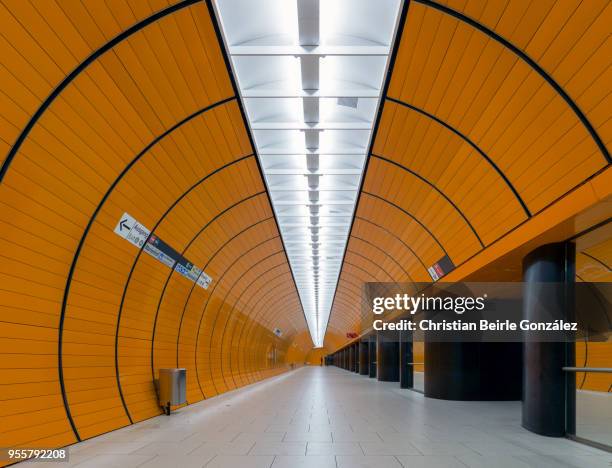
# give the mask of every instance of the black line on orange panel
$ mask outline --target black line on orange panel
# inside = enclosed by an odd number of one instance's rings
[[[230,313],[232,314],[236,306],[242,297],[250,288],[256,281],[261,279],[265,274],[285,264],[281,263],[263,273],[251,281],[243,290],[236,300],[232,308]],[[284,271],[277,275],[266,281],[262,287],[270,285],[275,279],[287,274],[288,272]],[[230,352],[230,370],[232,367],[232,355]],[[277,287],[276,286],[270,289],[273,290]],[[223,335],[222,342],[223,344],[224,336]],[[260,287],[257,292],[262,289]],[[251,297],[255,296],[253,294]],[[246,318],[248,316],[245,314]]]
[[[367,302],[362,296],[361,294],[357,295],[352,294],[342,288],[339,288],[337,294],[337,301],[334,310],[335,313],[341,314],[344,318],[342,321],[346,324],[351,324],[343,328],[353,329],[353,324],[360,322],[364,315],[363,311],[368,309],[369,306]],[[340,315],[335,318],[336,324],[341,319]]]
[[[216,35],[221,48],[223,57],[232,86],[235,95],[240,97],[238,100],[238,105],[242,119],[246,129],[249,140],[253,153],[257,155],[256,161],[260,177],[266,189],[269,203],[274,215],[277,228],[280,232],[278,220],[276,213],[274,210],[267,181],[264,175],[257,149],[246,115],[242,98],[239,91],[228,54],[215,11],[212,0],[206,0],[206,4],[208,8]],[[306,326],[308,328],[308,324],[301,298],[297,287],[297,283],[286,252],[287,250],[281,234],[281,242],[286,260],[287,261],[296,292],[299,298]]]
[[[386,203],[396,208],[409,217],[422,227],[435,241],[436,243],[444,253],[450,257],[450,256],[442,244],[437,238],[424,224],[408,211],[402,207],[378,195],[366,191],[362,191],[362,193],[377,199]]]
[[[382,254],[398,266],[400,270],[402,270],[409,280],[414,283],[412,277],[404,267],[394,258],[382,249],[375,244],[367,240],[357,236],[351,233],[351,239],[356,239],[370,246],[383,253]]]
[[[231,242],[239,236],[246,232],[252,228],[266,221],[273,219],[272,217],[268,217],[257,222],[249,226],[230,238],[213,253],[202,269],[204,271],[222,250]],[[180,368],[179,361],[179,347],[182,325],[185,312],[188,304],[196,285],[195,286],[195,282],[191,287],[189,292],[186,297],[184,305],[182,309],[181,316],[179,322],[177,337],[176,350],[176,366]]]
[[[286,274],[291,273],[288,271],[283,271],[283,272],[275,276],[266,283],[261,286],[251,295],[249,299],[245,305],[249,305],[251,298],[255,297],[261,290],[263,288],[268,286],[271,281]],[[277,286],[275,286],[258,299],[249,309],[254,311],[256,307],[259,303],[266,295],[275,290]],[[240,350],[240,345],[245,327],[244,324],[240,330],[237,346]],[[283,262],[268,270],[268,272],[281,266],[286,266],[289,271],[289,266],[284,262]],[[252,284],[259,278],[257,278],[245,289],[249,289]],[[259,314],[257,314],[251,319],[251,323],[255,321],[255,317]],[[240,368],[240,361],[238,361],[238,368]],[[297,291],[295,291],[296,296],[297,295]],[[231,364],[231,357],[230,362]]]
[[[223,349],[223,345],[225,341],[225,335],[227,328],[229,322],[233,315],[235,308],[242,296],[245,292],[246,288],[243,288],[242,292],[234,302],[230,311],[227,316],[227,319],[223,328],[223,332],[221,340],[221,349]],[[244,272],[234,283],[230,288],[226,294],[224,301],[235,286],[244,276],[248,272]],[[216,325],[218,315],[218,312],[215,317],[215,321],[213,325],[213,330]],[[225,376],[223,372],[223,365],[221,368],[221,375],[225,381]],[[232,374],[231,376],[232,380],[235,386],[237,386]],[[254,279],[247,287],[251,285],[257,278]],[[278,238],[281,236],[279,235],[272,237],[274,238]],[[269,281],[268,283],[265,285],[269,285]],[[230,361],[231,364],[231,358]]]
[[[375,223],[368,219],[357,215],[355,219],[366,222],[382,230],[397,240],[409,250],[422,266],[427,274],[427,268],[424,263],[414,250],[399,237],[388,229],[376,223]]]
[[[279,303],[286,302],[284,303],[293,306],[291,300],[285,301],[287,297],[292,296],[296,306],[299,305],[299,297],[291,291],[281,296],[273,297],[271,303],[269,299],[266,302],[266,308],[273,309],[277,307]],[[256,323],[260,327],[256,329],[259,333],[254,335],[252,342],[257,343],[260,348],[262,346],[262,342],[260,339],[261,335],[269,334],[267,335],[273,334],[273,332],[264,327],[262,324]],[[259,381],[263,378],[266,378],[265,375],[262,378],[262,373],[274,368],[266,367],[262,367],[260,368],[256,368],[253,372],[258,374],[257,377]]]
[[[353,263],[346,260],[346,264],[351,266],[361,271],[366,274],[366,277],[369,277],[373,279],[374,281],[372,282],[378,282],[376,277],[369,271]]]
[[[271,294],[284,285],[280,284],[264,293],[254,306],[253,309],[256,313],[254,317],[261,318],[266,317],[266,311],[275,309],[280,303],[291,304],[291,300],[299,299],[296,292],[291,290],[281,295]],[[248,340],[254,327],[258,326],[262,329],[272,333],[272,331],[267,329],[266,327],[256,320],[253,320],[251,325],[250,330],[245,339],[248,343]],[[255,306],[259,306],[258,310]],[[258,340],[252,340],[256,342]]]
[[[343,288],[339,288],[338,290],[339,298],[343,296],[340,295],[345,295],[347,298],[347,302],[350,298],[352,302],[353,300],[354,302],[353,294],[350,289]],[[359,297],[359,301],[360,305],[368,305],[369,303],[364,298],[362,293],[363,291],[363,287],[366,283],[364,282],[362,286],[362,287],[357,288],[360,290],[360,294],[356,297]],[[355,273],[351,274],[356,277]],[[345,279],[344,281],[348,282],[349,281]]]
[[[473,226],[462,211],[460,209],[451,199],[434,184],[419,174],[412,170],[392,160],[376,154],[372,153],[371,156],[376,158],[387,163],[395,166],[402,170],[411,174],[416,177],[423,182],[431,187],[449,203],[453,206],[453,207],[464,220],[475,236],[483,249],[485,247],[480,237]]]
[[[343,314],[346,318],[344,321],[346,325],[346,328],[352,328],[354,324],[362,321],[363,317],[366,316],[371,309],[371,305],[363,296],[363,294],[359,294],[356,299],[350,292],[339,288],[337,297],[338,301],[337,305],[344,308],[349,311],[355,311],[357,305],[359,306],[358,315],[353,313]]]
[[[10,150],[0,169],[0,184],[1,184],[13,160],[21,146],[36,123],[53,102],[71,82],[75,79],[92,63],[105,53],[121,42],[140,30],[162,18],[182,9],[198,2],[200,0],[182,0],[138,22],[122,32],[93,52],[59,83],[52,92],[43,102],[30,119],[17,138]],[[69,418],[78,439],[78,436],[72,420]]]
[[[576,239],[589,233],[612,222],[612,217],[610,217],[598,223],[573,235],[569,238],[565,241],[568,242],[576,240]]]
[[[455,18],[477,29],[511,51],[525,62],[543,78],[564,100],[570,107],[585,127],[597,145],[608,164],[612,163],[612,159],[604,143],[588,119],[578,106],[561,86],[534,60],[530,57],[522,50],[506,39],[484,25],[465,15],[444,5],[442,5],[431,0],[413,0],[416,2],[432,8]]]
[[[373,243],[353,234],[350,237],[358,240],[365,243],[381,252],[400,268],[407,276],[410,281],[414,283],[414,281],[408,271],[403,268],[403,267],[395,258]]]
[[[261,191],[244,198],[227,207],[212,218],[198,231],[186,245],[175,262],[169,273],[162,289],[156,310],[153,327],[152,326],[151,349],[150,357],[152,378],[155,380],[154,360],[154,344],[159,312],[167,287],[174,272],[179,259],[183,256],[196,239],[212,224],[222,216],[244,202],[251,200],[264,193],[265,192]],[[193,282],[192,289],[198,282]],[[155,390],[157,394],[158,392],[157,386]]]
[[[271,289],[266,292],[260,297],[257,300],[250,308],[254,313],[253,317],[248,326],[248,332],[244,339],[246,343],[251,335],[253,328],[258,324],[257,319],[261,317],[262,309],[260,309],[260,304],[266,304],[271,299],[268,297],[277,287]],[[293,294],[297,295],[299,301],[299,294],[295,291],[291,291],[281,296],[276,296],[277,300],[284,299]],[[242,340],[245,327],[243,326],[239,337],[238,346],[240,349],[240,343]],[[264,285],[258,289],[254,295],[258,293],[265,285]],[[287,272],[283,272],[286,274]]]
[[[283,295],[273,297],[271,301],[267,300],[261,316],[263,320],[271,320],[265,312],[271,310],[277,310],[282,307],[288,309],[298,310],[300,305],[299,298],[296,292],[290,290]],[[282,337],[276,335],[273,330],[267,328],[265,323],[255,322],[254,334],[248,334],[246,343],[252,343],[256,346],[261,347],[265,342],[261,336],[271,338],[269,344],[277,345],[278,341],[283,341]],[[293,321],[288,320],[287,327],[283,330],[288,331],[285,338],[286,350],[289,346],[287,339],[298,335],[299,330],[295,325]],[[252,375],[256,373],[258,379],[266,378],[266,373],[276,368],[274,367],[261,366],[263,367],[256,368]],[[293,333],[289,332],[293,329]]]
[[[285,299],[293,294],[296,296],[298,296],[297,292],[291,291],[283,295],[279,296],[274,296],[271,298],[266,298],[267,294],[268,296],[275,288],[267,292],[254,304],[253,309],[260,304],[263,299],[265,298],[264,304],[266,304],[272,299],[276,299],[277,302]],[[257,325],[263,328],[255,319],[255,317],[259,317],[261,315],[259,309],[255,315],[249,326],[249,331],[245,339],[246,345],[253,329]],[[242,332],[244,326],[241,330],[240,340],[242,339]],[[259,369],[255,371],[258,373],[261,371]],[[238,346],[240,349],[240,342],[239,340]],[[298,299],[299,302],[299,296]]]
[[[361,295],[355,297],[355,296],[348,291],[339,288],[337,297],[338,301],[337,305],[346,307],[350,311],[355,308],[356,305],[362,306],[368,304]],[[352,314],[347,317],[346,322],[350,323],[352,318],[356,317]]]
[[[397,29],[391,50],[388,66],[386,74],[381,92],[380,101],[377,111],[376,117],[372,131],[369,147],[366,153],[366,158],[358,192],[359,194],[353,211],[351,224],[349,230],[349,238],[354,225],[357,214],[370,161],[370,155],[372,151],[385,104],[385,98],[387,94],[400,43],[407,17],[411,0],[404,0],[399,16],[397,25]],[[325,325],[324,336],[330,321],[339,280],[334,292],[326,327]],[[343,269],[348,246],[348,241],[347,241],[343,255],[339,277]]]
[[[202,388],[200,382],[198,368],[197,364],[198,356],[198,345],[200,332],[203,318],[211,298],[228,271],[238,261],[243,257],[239,256],[225,269],[223,273],[215,283],[213,288],[207,298],[205,303],[202,308],[202,312],[198,323],[195,342],[195,347],[194,356],[195,364],[196,380],[198,383],[201,393],[205,399],[205,396]],[[277,251],[261,260],[262,261],[281,252],[282,251]],[[216,392],[217,390],[213,381],[213,386]],[[254,267],[257,263],[253,265]]]
[[[344,270],[343,273],[344,276],[340,278],[338,290],[338,295],[344,290],[346,294],[352,292],[351,286],[353,287],[361,293],[365,282],[358,276],[353,272],[348,271],[350,270]],[[358,282],[356,283],[346,277],[356,278]]]
[[[356,283],[346,278],[341,278],[341,280],[345,283],[347,283],[343,286],[349,291],[351,291],[350,286],[354,287],[355,289],[360,290],[362,289],[363,285],[360,278],[358,277],[353,273],[348,272],[348,269],[344,274],[352,277],[356,277],[360,282],[361,283]],[[339,290],[340,292],[340,288],[339,286]]]
[[[255,319],[263,317],[263,311],[270,309],[275,308],[280,304],[289,304],[297,299],[299,305],[299,298],[297,292],[293,291],[286,292],[286,293],[279,296],[273,294],[271,297],[266,297],[277,290],[280,285],[275,286],[277,287],[271,289],[258,299],[253,308],[254,311],[256,306],[262,305],[262,307],[258,310],[249,324],[249,331],[245,337],[245,344],[247,344],[251,336],[256,337],[257,335],[252,335],[254,328],[256,331],[258,326],[260,330],[271,332]],[[251,342],[259,342],[255,337]],[[262,369],[256,369],[255,372],[260,373]],[[240,337],[242,340],[242,333]],[[287,299],[291,297],[291,300]],[[238,345],[240,348],[240,343]]]
[[[516,189],[505,174],[489,156],[475,143],[465,135],[455,128],[434,115],[420,108],[413,105],[391,97],[387,96],[387,100],[408,108],[418,113],[435,121],[459,137],[468,144],[488,162],[491,166],[504,181],[507,186],[513,193],[515,197],[520,204],[527,217],[531,217],[532,215],[526,204]]]
[[[605,263],[601,260],[597,258],[592,255],[585,252],[586,251],[584,251],[579,252],[579,253],[589,258],[597,263],[601,265],[609,271],[612,271],[612,269]]]
[[[122,313],[128,287],[137,264],[140,257],[146,244],[146,242],[139,249],[131,268],[125,283],[119,307],[117,318],[115,341],[115,366],[116,380],[120,397],[125,411],[131,423],[134,424],[126,404],[121,385],[119,371],[118,348],[120,326]],[[200,185],[211,177],[236,164],[254,158],[253,153],[239,158],[231,162],[227,163],[208,174],[190,187],[182,194],[169,206],[150,231],[150,235],[153,235],[161,223],[180,201]]]
[[[217,312],[214,315],[214,320],[211,329],[209,344],[209,364],[212,353],[212,346],[213,336],[221,309],[226,302],[226,300],[231,291],[240,280],[254,268],[269,258],[279,252],[275,252],[275,253],[265,257],[253,264],[243,272],[239,276],[226,291],[222,301],[217,308]],[[280,234],[270,237],[241,253],[239,258],[238,258],[228,267],[224,273],[228,271],[239,261],[243,259],[252,252],[252,251],[266,243],[279,238]],[[212,366],[209,366],[211,380],[216,390],[212,373]],[[222,360],[221,362],[221,374],[222,380],[226,383],[222,368]],[[205,314],[206,309],[203,309],[200,321],[201,324]],[[196,364],[197,362],[197,356],[198,340],[196,340]]]
[[[580,188],[584,186],[603,173],[608,170],[608,166],[604,166],[595,173],[551,202],[533,214],[534,217],[543,212],[568,195],[575,192]],[[587,234],[599,228],[608,224],[612,221],[612,218],[608,218],[566,239],[567,242],[572,241],[583,235]],[[530,220],[528,219],[521,221],[521,222],[491,242],[489,243],[489,247],[516,231],[526,224]],[[482,250],[471,255],[455,266],[455,270],[466,264],[474,258],[482,253]],[[360,217],[359,219],[368,220]]]
[[[72,281],[81,252],[87,237],[93,224],[102,208],[118,184],[136,163],[155,146],[162,140],[170,134],[188,122],[208,111],[235,99],[235,97],[231,97],[214,103],[191,114],[180,121],[165,131],[154,139],[138,153],[120,173],[109,187],[93,212],[82,234],[74,254],[73,259],[67,277],[63,296],[58,329],[58,371],[61,391],[64,405],[67,416],[73,430],[79,442],[81,439],[71,414],[66,394],[63,376],[63,363],[62,358],[63,336],[63,330],[68,300]]]
[[[343,292],[340,288],[338,291],[338,305],[343,306],[349,310],[355,309],[355,305],[359,305],[360,309],[362,305],[368,307],[370,304],[361,297],[360,296],[359,303],[360,304],[356,304],[354,299],[355,298],[348,297],[348,292]],[[348,324],[355,324],[349,319],[345,321]],[[360,321],[362,316],[360,312],[359,321]],[[350,326],[347,328],[351,328]]]
[[[349,248],[348,252],[361,258],[374,265],[375,266],[387,276],[391,281],[391,282],[395,282],[393,276],[388,273],[385,268],[373,261],[367,257]]]

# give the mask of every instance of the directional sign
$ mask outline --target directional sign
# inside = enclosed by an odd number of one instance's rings
[[[454,269],[455,267],[453,263],[449,257],[446,255],[440,259],[440,260],[430,267],[429,266],[428,271],[433,280],[436,281]]]
[[[129,233],[132,228],[136,223],[136,221],[133,217],[126,213],[124,213],[114,230],[115,233],[122,237],[126,239]]]
[[[436,281],[441,277],[433,266],[428,268],[428,271],[433,280]]]
[[[212,278],[202,271],[197,280],[197,284],[202,287],[202,288],[207,289],[212,281]]]
[[[124,213],[119,220],[114,230],[116,234],[125,239],[162,263],[176,271],[190,280],[197,283],[202,288],[207,289],[212,281],[212,278],[186,259],[178,252],[161,239],[155,235],[151,235],[150,230],[140,223],[133,217],[127,213]]]
[[[146,253],[152,256],[171,268],[176,264],[180,257],[180,254],[158,237],[151,234],[144,249]]]
[[[114,230],[115,233],[127,240],[137,247],[143,247],[150,233],[149,229],[148,229],[127,213],[124,213]]]

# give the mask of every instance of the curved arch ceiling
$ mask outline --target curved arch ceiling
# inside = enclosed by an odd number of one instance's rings
[[[0,337],[2,395],[0,446],[62,446],[160,414],[152,378],[160,367],[185,367],[188,371],[188,401],[195,402],[283,371],[282,359],[308,343],[307,328],[319,346],[327,327],[329,346],[339,346],[345,333],[359,328],[362,284],[369,281],[433,281],[427,269],[444,257],[457,267],[610,167],[610,3],[604,0],[553,2],[503,2],[411,0],[371,12],[358,0],[323,1],[356,15],[325,10],[317,23],[309,0],[289,20],[281,8],[233,9],[235,15],[249,14],[249,21],[227,19],[242,27],[226,33],[242,91],[239,99],[220,40],[211,1],[107,2],[26,2],[1,0],[0,179],[1,298]],[[213,279],[207,289],[112,232],[126,212]],[[609,245],[581,251],[578,268],[585,278],[610,276]],[[300,48],[295,44],[313,44],[322,37],[324,48]],[[399,19],[396,43],[391,47],[396,15]],[[324,251],[329,261],[324,274],[320,257]],[[390,50],[390,75],[382,80]]]
[[[322,347],[333,298],[335,294],[378,106],[401,0],[294,0],[216,0],[227,47],[230,53],[260,160],[310,331],[315,347]]]
[[[609,74],[611,63],[609,32],[612,7],[607,1],[524,2],[517,0],[503,2],[411,0],[405,3],[389,77],[347,247],[345,259],[366,257],[380,268],[352,260],[344,262],[327,332],[342,336],[351,331],[359,331],[369,318],[356,305],[361,299],[361,283],[368,281],[406,281],[408,275],[416,282],[436,281],[426,270],[446,256],[456,268],[556,202],[577,187],[609,169],[612,131],[609,115],[611,101]],[[406,271],[399,270],[392,258],[400,262]],[[382,249],[391,259],[379,254]]]
[[[188,0],[173,2],[99,2],[30,2],[0,2],[2,75],[0,205],[2,315],[0,321],[1,380],[5,388],[1,406],[0,446],[63,446],[160,414],[153,380],[161,367],[186,367],[188,374],[187,400],[192,403],[286,370],[283,359],[294,338],[302,335],[307,327],[272,207],[215,26],[211,3]],[[175,254],[168,265],[112,232],[127,212],[152,231],[149,240],[162,239]],[[176,269],[184,258],[213,278],[207,289]]]

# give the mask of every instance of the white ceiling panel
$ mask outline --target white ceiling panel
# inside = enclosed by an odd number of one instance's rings
[[[399,12],[401,0],[216,0],[215,5],[253,137],[314,346],[322,346],[347,242],[378,108]]]

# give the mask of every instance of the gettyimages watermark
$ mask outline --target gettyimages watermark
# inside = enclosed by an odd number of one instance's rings
[[[593,341],[607,341],[612,335],[612,283],[578,283],[571,285],[556,283],[515,283],[368,283],[363,287],[362,315],[367,325],[380,332],[411,334],[415,341],[424,340],[435,342],[523,342],[527,341],[548,342],[571,342],[582,339]]]

